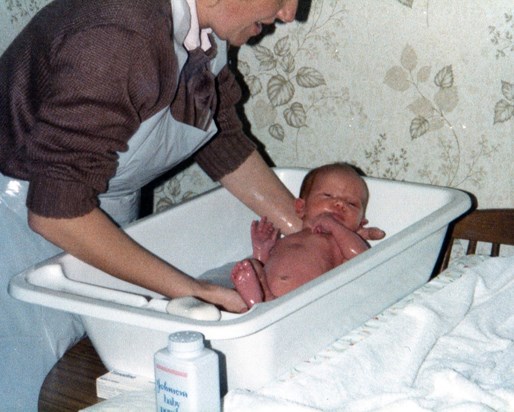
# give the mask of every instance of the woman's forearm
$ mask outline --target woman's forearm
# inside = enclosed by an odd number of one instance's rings
[[[149,252],[144,249],[110,221],[108,217],[97,208],[87,215],[71,219],[56,219],[44,217],[29,212],[29,223],[32,229],[67,252],[99,269],[122,279],[159,292],[171,297],[193,292],[193,283],[189,279],[177,276],[180,272]],[[150,271],[154,274],[151,276],[143,276]],[[169,283],[174,283],[174,288],[169,288]]]
[[[171,298],[182,296],[194,296],[219,305],[231,311],[239,312],[245,308],[244,303],[240,300],[236,292],[194,280],[147,250],[137,243],[118,227],[99,209],[95,209],[87,215],[70,219],[58,219],[43,217],[29,211],[29,223],[32,229],[67,252],[87,263],[105,272],[124,280],[154,291]]]
[[[247,206],[260,216],[266,216],[282,233],[287,234],[298,232],[301,228],[301,220],[296,216],[294,208],[294,197],[276,176],[268,166],[258,152],[253,152],[238,169],[222,178],[220,183]]]

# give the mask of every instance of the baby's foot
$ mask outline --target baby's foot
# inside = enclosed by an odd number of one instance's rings
[[[257,275],[251,263],[248,259],[236,263],[232,270],[231,277],[236,289],[250,309],[255,304],[263,301],[263,292]]]

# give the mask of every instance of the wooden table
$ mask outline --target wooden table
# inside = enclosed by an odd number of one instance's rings
[[[67,351],[61,360],[54,366],[45,379],[40,392],[39,399],[39,411],[46,412],[54,412],[77,411],[97,403],[103,400],[96,397],[96,378],[108,372],[105,368],[88,338],[84,338],[73,347]]]

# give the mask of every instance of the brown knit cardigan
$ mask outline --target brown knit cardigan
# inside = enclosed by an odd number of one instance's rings
[[[187,94],[180,93],[177,70],[177,60],[173,46],[172,10],[169,0],[55,0],[37,14],[0,58],[0,171],[6,175],[30,181],[27,206],[37,214],[52,217],[74,217],[84,215],[98,205],[97,195],[107,190],[108,181],[116,172],[118,152],[126,150],[128,141],[142,122],[169,105],[179,118],[185,111],[180,108],[188,103]],[[214,180],[234,170],[255,150],[255,146],[244,134],[234,106],[241,97],[240,89],[227,67],[206,87],[213,88],[206,94],[215,93],[215,119],[219,132],[197,155],[197,161]],[[194,123],[194,113],[191,119],[177,119]]]

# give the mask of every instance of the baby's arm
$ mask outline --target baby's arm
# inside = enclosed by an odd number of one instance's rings
[[[330,233],[334,238],[345,259],[348,260],[369,249],[369,246],[365,240],[356,233],[351,231],[338,221],[328,214],[323,214],[318,219],[317,225],[314,226],[316,231]]]
[[[271,222],[268,222],[266,216],[257,221],[253,221],[251,225],[251,235],[253,250],[253,258],[254,258],[264,263],[268,260],[271,250],[274,246],[279,236],[279,230],[275,228]]]

